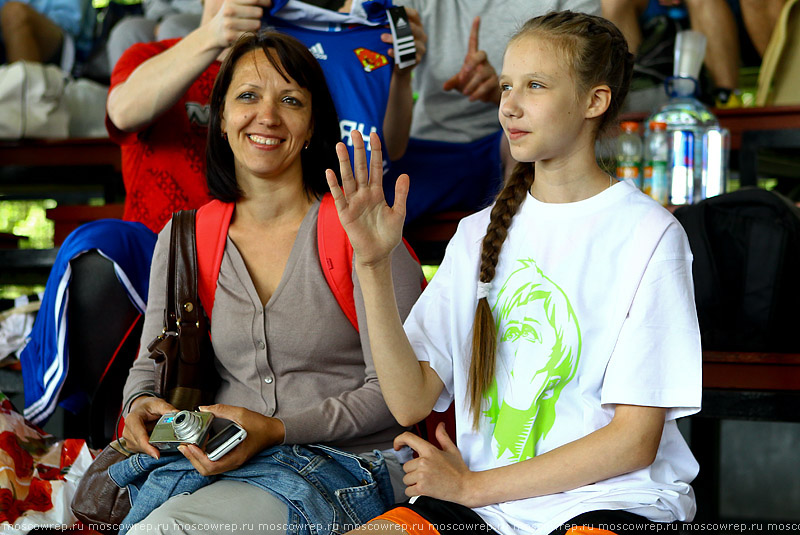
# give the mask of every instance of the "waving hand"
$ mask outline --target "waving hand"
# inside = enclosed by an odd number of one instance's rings
[[[329,169],[326,176],[342,225],[347,233],[356,254],[356,261],[366,265],[376,264],[388,258],[401,239],[409,184],[408,176],[404,174],[398,178],[395,188],[395,204],[391,207],[386,203],[382,186],[383,163],[380,141],[376,133],[370,135],[371,159],[367,165],[366,150],[363,139],[358,131],[353,131],[351,137],[354,147],[354,167],[351,168],[348,151],[342,142],[336,146],[343,186],[338,185],[335,173]]]

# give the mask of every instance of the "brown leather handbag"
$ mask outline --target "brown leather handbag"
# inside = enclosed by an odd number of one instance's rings
[[[210,339],[208,321],[197,296],[197,269],[195,231],[195,210],[178,212],[173,215],[172,223],[166,294],[167,298],[164,330],[148,346],[155,370],[155,392],[146,392],[162,397],[178,409],[194,409],[199,405],[212,402],[220,380],[214,365],[215,358]],[[78,485],[72,504],[73,513],[86,527],[102,533],[116,533],[131,507],[127,488],[119,488],[108,475],[108,467],[128,457],[131,453],[125,449],[124,439],[120,438],[105,447],[90,466]]]
[[[195,210],[177,212],[173,215],[170,244],[170,256],[164,330],[147,346],[155,368],[155,392],[179,410],[193,410],[199,405],[212,403],[219,384],[219,377],[215,370],[215,358],[209,334],[209,324],[197,294],[197,266],[195,220]]]
[[[130,454],[124,447],[124,439],[120,438],[107,445],[94,460],[82,477],[76,490],[71,506],[73,512],[86,528],[102,533],[117,533],[122,522],[130,510],[131,504],[127,488],[121,488],[108,476],[108,468],[112,465],[127,458]]]

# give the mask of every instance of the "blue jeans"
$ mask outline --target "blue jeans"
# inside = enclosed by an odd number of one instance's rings
[[[139,453],[109,468],[109,474],[120,487],[127,486],[133,505],[120,530],[123,535],[132,525],[141,521],[169,497],[183,493],[190,493],[219,479],[228,479],[245,481],[271,493],[288,506],[288,533],[300,535],[340,533],[356,527],[383,513],[394,501],[388,470],[380,452],[376,451],[376,462],[370,462],[351,454],[321,445],[303,446],[282,445],[265,450],[237,469],[214,476],[201,476],[183,456],[165,455],[157,460]]]

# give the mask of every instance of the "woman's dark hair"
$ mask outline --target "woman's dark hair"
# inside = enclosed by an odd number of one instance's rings
[[[236,179],[233,153],[227,140],[222,137],[221,121],[225,97],[233,76],[233,72],[237,61],[248,52],[261,49],[278,73],[287,81],[291,78],[311,93],[311,121],[313,132],[310,142],[301,152],[304,185],[310,195],[318,197],[329,191],[325,176],[326,169],[339,169],[334,146],[340,141],[339,120],[323,72],[318,62],[303,44],[294,37],[274,31],[265,31],[257,34],[249,33],[242,35],[232,47],[222,65],[215,81],[211,96],[206,158],[207,168],[207,183],[211,196],[225,202],[236,202],[242,194]]]
[[[533,36],[548,40],[568,63],[576,84],[576,93],[581,96],[597,85],[607,84],[611,91],[610,105],[597,122],[596,137],[607,131],[615,122],[629,89],[633,68],[633,55],[628,51],[627,42],[617,27],[601,17],[567,11],[560,11],[529,19],[511,39],[510,43],[525,37]],[[512,221],[534,180],[534,163],[519,162],[498,196],[490,215],[490,221],[481,247],[479,282],[489,283],[493,280],[501,249]],[[484,297],[478,300],[474,322],[468,386],[468,397],[473,426],[477,428],[482,409],[484,394],[493,382],[496,364],[496,346],[497,330],[488,300]]]

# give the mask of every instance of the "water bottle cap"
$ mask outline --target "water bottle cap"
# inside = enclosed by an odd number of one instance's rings
[[[637,132],[639,127],[639,123],[634,121],[624,121],[622,122],[621,122],[620,126],[623,131],[630,132]]]
[[[663,122],[655,121],[651,121],[649,124],[649,128],[654,131],[659,131],[668,129],[667,128],[667,123]]]

